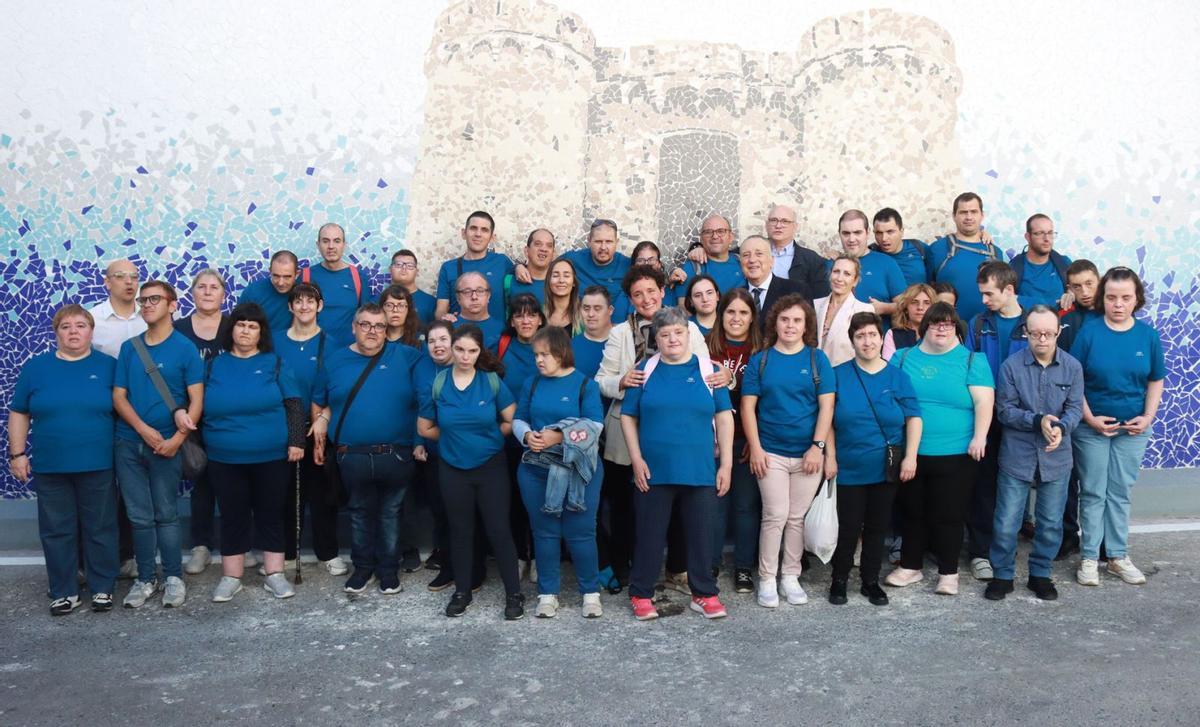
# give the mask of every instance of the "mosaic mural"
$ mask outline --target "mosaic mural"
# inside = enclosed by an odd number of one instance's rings
[[[235,293],[264,271],[269,252],[286,247],[307,258],[314,250],[315,228],[324,220],[341,221],[349,234],[348,254],[382,283],[389,253],[403,245],[419,251],[426,288],[441,260],[458,253],[463,212],[482,207],[497,214],[500,250],[518,254],[526,230],[549,226],[566,245],[579,245],[586,222],[599,215],[619,220],[626,250],[638,239],[656,239],[674,254],[693,238],[705,213],[717,210],[732,218],[741,235],[759,231],[769,201],[791,201],[799,210],[802,240],[825,250],[833,244],[832,221],[843,208],[893,205],[905,212],[909,234],[930,238],[947,229],[949,199],[964,188],[984,195],[988,225],[1011,252],[1019,249],[1019,229],[1031,209],[1042,209],[1058,220],[1062,251],[1107,265],[1123,262],[1140,270],[1148,285],[1147,319],[1163,333],[1170,374],[1146,463],[1154,467],[1200,466],[1197,316],[1200,260],[1195,215],[1184,225],[1164,226],[1156,220],[1199,208],[1194,161],[1133,137],[1127,144],[1128,169],[1097,169],[1078,163],[1075,183],[1035,194],[1028,180],[1041,161],[1029,157],[1018,126],[1008,139],[988,137],[979,118],[960,112],[956,101],[964,84],[951,35],[927,18],[881,10],[823,20],[799,35],[795,47],[766,54],[726,44],[675,42],[625,48],[601,47],[580,16],[538,1],[451,4],[434,25],[424,70],[428,80],[419,147],[398,147],[393,123],[364,110],[347,113],[316,112],[299,104],[210,110],[203,125],[160,119],[153,103],[84,109],[69,124],[24,108],[0,126],[0,410],[22,363],[51,345],[50,314],[65,301],[93,304],[103,299],[102,266],[115,257],[133,258],[145,277],[162,277],[184,290],[196,272],[212,265],[227,274]],[[903,88],[909,105],[890,115],[847,114],[839,106],[847,97],[867,109],[883,88]],[[21,499],[30,491],[3,473],[0,496]]]

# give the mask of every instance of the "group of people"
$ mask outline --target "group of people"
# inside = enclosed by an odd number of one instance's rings
[[[584,618],[602,616],[601,592],[627,592],[636,619],[655,619],[657,589],[678,590],[707,619],[726,616],[718,586],[727,540],[732,539],[732,586],[767,608],[805,603],[805,520],[817,494],[836,486],[838,527],[827,600],[845,604],[856,564],[861,594],[874,605],[888,604],[887,590],[922,582],[926,556],[937,562],[936,594],[958,594],[960,552],[992,601],[1013,591],[1018,533],[1032,536],[1027,586],[1039,599],[1054,599],[1051,562],[1079,550],[1078,583],[1099,585],[1099,563],[1127,584],[1146,582],[1127,551],[1130,497],[1162,393],[1165,371],[1159,334],[1134,315],[1146,302],[1137,273],[1067,258],[1055,250],[1053,220],[1037,213],[1026,222],[1026,249],[1008,261],[983,226],[983,200],[966,192],[952,202],[954,231],[928,244],[904,237],[901,213],[846,211],[837,222],[843,252],[828,260],[795,240],[796,210],[779,204],[768,209],[764,234],[737,239],[732,221],[716,213],[703,220],[697,243],[669,274],[656,244],[643,240],[624,256],[616,222],[594,220],[583,248],[562,252],[550,230],[531,231],[521,263],[491,250],[496,226],[488,212],[473,212],[463,227],[464,254],[441,264],[434,296],[418,289],[418,255],[403,249],[391,258],[389,283],[375,298],[366,272],[345,260],[345,230],[332,222],[318,229],[318,259],[304,267],[290,250],[272,255],[268,277],[252,282],[227,314],[230,284],[213,268],[196,274],[190,289],[194,312],[180,318],[178,291],[122,259],[105,270],[109,299],[90,310],[69,303],[53,316],[57,347],[24,363],[9,406],[9,470],[22,481],[34,477],[53,615],[73,612],[84,580],[95,612],[111,609],[118,575],[133,578],[123,606],[137,609],[159,593],[166,608],[186,602],[185,575],[203,572],[218,541],[222,573],[211,600],[230,601],[261,556],[262,586],[277,599],[295,595],[288,576],[306,526],[317,559],[351,594],[400,592],[400,573],[422,567],[413,532],[425,508],[432,518],[431,591],[454,587],[444,612],[460,617],[484,582],[489,553],[505,589],[505,619],[524,616],[523,578],[536,582],[539,618],[558,613],[563,558],[573,563]],[[184,564],[177,494],[183,478],[192,482],[190,556]],[[350,513],[350,564],[340,556],[337,513]],[[885,558],[897,566],[881,579]]]

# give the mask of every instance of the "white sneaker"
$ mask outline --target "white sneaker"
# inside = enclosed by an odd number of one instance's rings
[[[322,561],[322,564],[329,574],[335,576],[341,576],[346,575],[349,571],[349,567],[340,556],[336,556],[328,561]]]
[[[181,578],[173,576],[169,576],[166,580],[162,600],[162,605],[167,608],[172,608],[182,606],[186,598],[186,586]]]
[[[798,581],[799,577],[794,575],[783,575],[780,580],[780,583],[786,596],[787,602],[791,605],[803,605],[808,603],[808,596]]]
[[[535,613],[536,618],[555,618],[559,604],[558,599],[556,595],[548,594],[539,594]]]
[[[581,615],[585,618],[600,618],[603,614],[600,598],[600,593],[588,593],[583,595],[583,605],[581,611]]]
[[[994,577],[994,572],[991,564],[989,560],[984,558],[973,558],[970,562],[970,567],[974,578],[983,581],[991,581]]]
[[[191,554],[184,567],[185,574],[196,575],[202,573],[211,562],[211,554],[209,548],[203,545],[199,545],[192,548]]]
[[[905,587],[919,582],[923,580],[923,571],[900,567],[896,567],[884,580],[885,585],[896,587]]]
[[[244,555],[244,568],[253,568],[259,565],[261,561],[255,552],[251,550],[246,552]]]
[[[295,591],[292,585],[282,573],[275,573],[266,577],[264,584],[264,589],[278,599],[284,599],[289,598],[295,595]]]
[[[1126,583],[1134,585],[1138,585],[1145,584],[1146,578],[1142,571],[1134,565],[1130,559],[1126,556],[1118,559],[1109,558],[1107,565],[1107,572],[1111,575],[1117,576]]]
[[[136,579],[138,574],[136,560],[132,558],[128,558],[122,563],[118,575],[118,579]]]
[[[1076,580],[1080,585],[1089,586],[1099,586],[1098,561],[1093,559],[1082,559],[1076,574]]]
[[[222,576],[215,587],[211,598],[212,602],[219,603],[229,602],[235,595],[243,590],[241,579],[229,576]]]
[[[959,591],[959,578],[958,573],[946,575],[939,575],[938,583],[935,588],[935,594],[941,595],[954,596],[958,595]]]
[[[127,608],[140,608],[151,597],[158,591],[158,584],[156,580],[147,582],[135,580],[123,601],[123,606]]]
[[[779,596],[777,583],[774,578],[760,580],[757,593],[757,601],[760,606],[768,608],[776,608],[779,604]]]

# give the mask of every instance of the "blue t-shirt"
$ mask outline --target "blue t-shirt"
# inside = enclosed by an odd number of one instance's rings
[[[411,293],[416,311],[421,324],[427,325],[433,321],[436,308],[436,297],[422,290],[418,289]]]
[[[1013,332],[1021,323],[1023,316],[1019,315],[1008,318],[1004,317],[997,313],[994,317],[996,322],[1000,357],[999,358],[1000,364],[1009,357],[1011,350]],[[998,365],[993,374],[994,380],[998,375]]]
[[[938,274],[938,269],[947,258],[951,249],[949,237],[941,237],[928,247],[927,262],[930,282],[948,282],[954,286],[958,294],[956,307],[960,318],[967,321],[985,309],[976,282],[979,265],[992,259],[986,255],[987,246],[980,242],[970,242],[958,241],[959,250],[948,261]],[[998,243],[994,242],[992,248],[1001,260],[1002,253]]]
[[[283,399],[300,397],[301,393],[291,372],[276,353],[259,353],[247,358],[240,358],[231,354],[223,355],[212,361],[205,384],[204,410],[202,423],[205,447],[211,460],[231,464],[249,464],[286,459],[288,432]]]
[[[1080,361],[1084,371],[1085,399],[1093,415],[1114,417],[1119,421],[1125,421],[1141,415],[1144,410],[1146,390],[1149,382],[1165,379],[1166,369],[1159,332],[1141,320],[1135,320],[1134,326],[1126,331],[1113,331],[1101,317],[1086,323],[1075,339],[1070,353]]]
[[[143,422],[156,430],[165,438],[173,436],[176,431],[174,416],[155,388],[132,344],[132,339],[122,344],[117,361],[113,386],[126,389],[129,402]],[[187,387],[203,381],[204,365],[198,349],[182,333],[172,330],[171,334],[159,344],[146,346],[151,358],[156,363],[177,406],[188,406]],[[118,417],[116,437],[137,443],[141,438],[130,425]],[[145,343],[145,333],[138,335]]]
[[[528,379],[521,388],[515,418],[527,422],[533,431],[539,431],[567,417],[581,417],[603,424],[604,415],[601,407],[599,389],[595,382],[577,369],[565,376],[549,377],[536,374]],[[534,392],[533,385],[536,380],[537,386]]]
[[[756,419],[758,424],[760,444],[765,451],[780,456],[792,458],[802,457],[812,447],[819,408],[818,395],[837,392],[836,381],[830,362],[823,351],[810,349],[806,346],[796,353],[786,354],[774,349],[766,349],[751,356],[743,371],[742,397],[757,396]],[[819,390],[814,388],[814,378],[811,366],[815,354]],[[760,363],[763,355],[767,356],[765,366]]]
[[[839,485],[855,486],[885,482],[886,444],[903,445],[905,441],[905,419],[922,415],[909,376],[896,367],[888,366],[874,374],[861,370],[853,359],[834,368],[837,393],[834,416]]]
[[[696,316],[692,315],[693,316],[689,316],[688,320],[696,325],[700,332],[702,336],[707,336],[711,329],[711,328],[703,325]]]
[[[917,346],[900,350],[889,361],[890,365],[899,367],[909,376],[921,407],[923,426],[922,437],[918,451],[920,455],[937,456],[965,454],[974,433],[974,407],[968,386],[981,386],[994,388],[994,380],[985,356],[972,353],[962,345],[958,345],[943,354],[927,354]]]
[[[1065,291],[1066,283],[1059,275],[1057,270],[1051,260],[1041,264],[1034,264],[1026,258],[1021,278],[1021,283],[1017,292],[1019,301],[1024,309],[1037,304],[1043,304],[1056,309],[1061,297]],[[1072,260],[1064,255],[1065,262],[1069,265]]]
[[[369,299],[369,279],[360,272],[361,294],[356,295],[353,277],[350,267],[335,271],[329,271],[322,263],[310,267],[310,281],[321,289],[323,300],[323,308],[318,314],[318,324],[338,345],[348,345],[354,341],[353,320],[358,307]]]
[[[621,409],[621,414],[637,417],[640,451],[650,471],[650,485],[686,485],[711,487],[715,485],[714,432],[712,420],[716,413],[732,409],[727,388],[721,387],[709,392],[704,382],[697,357],[693,355],[688,362],[677,364],[659,363],[643,386],[626,389]],[[644,370],[646,362],[641,362],[636,369]]]
[[[438,372],[450,369],[450,364],[440,365],[433,360],[425,349],[422,353],[414,368],[413,373],[414,386],[417,394],[418,412],[424,407],[431,394],[433,380]],[[438,455],[438,440],[425,440],[418,436],[419,443],[423,443],[429,453]]]
[[[888,256],[897,264],[904,278],[906,287],[915,284],[927,282],[928,274],[924,257],[917,245],[917,241],[905,239],[902,244],[901,250],[895,254],[886,253],[879,250],[875,251]]]
[[[455,383],[452,370],[447,370],[439,396],[435,400],[432,395],[422,400],[419,416],[434,423],[440,429],[439,454],[445,462],[459,469],[472,469],[482,465],[504,448],[504,438],[499,430],[500,411],[516,402],[506,384],[497,379],[498,386],[495,392],[489,379],[493,374],[478,371],[464,390],[460,390]]]
[[[292,316],[288,304],[288,294],[280,294],[274,287],[269,278],[261,278],[250,283],[243,291],[238,300],[239,304],[251,302],[256,303],[264,310],[272,333],[283,331],[290,327],[292,320]],[[321,292],[324,296],[324,287]]]
[[[904,291],[907,286],[903,273],[894,259],[886,255],[871,252],[859,258],[861,269],[861,278],[854,291],[855,297],[862,302],[869,303],[871,298],[883,302],[890,302]]]
[[[460,310],[456,289],[456,283],[460,274],[475,272],[482,274],[486,279],[491,291],[488,307],[489,315],[494,319],[501,321],[505,320],[507,302],[503,294],[503,283],[505,276],[514,273],[514,264],[507,256],[488,250],[481,259],[471,260],[460,257],[445,261],[440,268],[437,279],[436,299],[449,301],[449,311],[457,315]]]
[[[710,276],[716,281],[719,295],[722,295],[731,289],[744,286],[746,282],[737,256],[730,254],[726,261],[721,262],[710,259],[701,267],[700,274],[706,274]],[[686,291],[688,283],[697,276],[695,263],[689,261],[684,264],[683,268],[687,276],[685,283],[680,286],[682,291]]]
[[[514,334],[510,340],[503,358],[504,372],[503,380],[511,392],[519,392],[528,379],[538,373],[531,344],[520,342]]]
[[[622,253],[618,252],[614,253],[614,258],[607,265],[599,266],[594,263],[590,249],[584,248],[568,251],[561,256],[571,262],[575,268],[577,278],[579,282],[579,290],[581,297],[586,288],[592,285],[600,285],[606,288],[614,301],[622,293],[621,283],[631,264],[630,258]]]
[[[385,345],[381,359],[354,398],[337,441],[338,445],[359,446],[381,444],[414,445],[417,402],[413,371],[421,354],[414,348],[402,345]],[[313,390],[313,403],[331,408],[328,435],[333,439],[348,396],[370,358],[345,347],[326,351],[324,365],[318,374]]]
[[[545,279],[535,279],[530,283],[523,283],[517,280],[514,275],[510,283],[508,299],[510,300],[519,294],[526,293],[534,295],[540,305],[545,305]]]
[[[594,378],[599,369],[607,341],[594,341],[587,337],[585,333],[579,333],[572,338],[572,345],[575,361],[575,368],[582,372],[590,378]]]
[[[472,321],[461,318],[455,323],[455,327],[469,323],[475,325],[481,329],[484,339],[484,347],[490,350],[494,353],[498,352],[498,346],[500,338],[506,328],[503,319],[494,316],[490,316],[482,321]]]
[[[29,360],[20,370],[9,405],[11,411],[29,415],[31,422],[30,439],[33,449],[31,463],[34,473],[76,473],[110,469],[113,465],[114,420],[112,390],[116,360],[96,350],[77,362],[59,359],[52,350]]]
[[[323,332],[304,341],[297,341],[290,338],[285,331],[274,334],[273,339],[274,352],[278,353],[291,373],[302,401],[304,416],[309,418],[312,392],[321,360],[339,345]],[[321,345],[321,338],[325,338],[324,349]]]

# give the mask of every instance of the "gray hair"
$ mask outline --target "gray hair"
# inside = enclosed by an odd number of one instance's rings
[[[1036,314],[1049,314],[1053,316],[1058,327],[1061,327],[1061,320],[1060,320],[1057,312],[1052,308],[1044,304],[1035,304],[1026,311],[1025,318],[1026,322],[1029,316]]]
[[[664,306],[655,313],[652,318],[652,326],[655,336],[659,330],[665,327],[679,325],[687,328],[689,322],[686,313],[676,306]]]
[[[191,290],[194,291],[200,280],[205,277],[211,277],[217,280],[223,291],[228,291],[228,287],[224,276],[217,270],[213,268],[205,268],[196,274],[191,285]]]

